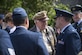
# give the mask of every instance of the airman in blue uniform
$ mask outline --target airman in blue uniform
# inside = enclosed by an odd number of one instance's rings
[[[56,55],[77,55],[79,53],[81,45],[80,37],[76,30],[74,28],[71,24],[70,22],[72,18],[73,14],[65,10],[55,9],[56,13],[56,18],[55,16],[56,20],[56,27],[59,28],[60,28],[60,34],[57,38],[56,51]]]
[[[72,6],[71,10],[73,13],[74,14],[73,19],[74,23],[73,24],[74,28],[76,29],[80,36],[81,40],[81,52],[82,50],[82,6],[81,5],[77,5],[73,7]]]
[[[15,55],[15,54],[12,44],[10,40],[10,37],[7,32],[1,29],[0,30],[0,55]]]
[[[29,22],[26,11],[22,8],[20,7],[16,8],[13,10],[13,16],[12,14],[14,25],[16,26],[16,30],[12,33],[10,34],[12,43],[15,49],[16,53],[16,55],[49,55],[47,50],[43,42],[42,35],[39,33],[35,33],[28,30],[27,30],[29,26]]]

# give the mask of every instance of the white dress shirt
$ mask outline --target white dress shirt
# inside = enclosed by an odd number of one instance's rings
[[[70,25],[72,25],[70,23],[64,27],[61,31],[61,33]]]
[[[12,29],[11,27],[9,34],[13,33],[15,31],[16,27],[15,25]]]

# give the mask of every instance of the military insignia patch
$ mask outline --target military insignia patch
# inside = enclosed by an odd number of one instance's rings
[[[63,44],[64,46],[64,42],[60,40],[58,40],[59,45],[60,44]]]

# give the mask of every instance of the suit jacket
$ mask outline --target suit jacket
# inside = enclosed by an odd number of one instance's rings
[[[22,27],[18,27],[20,28],[16,28],[16,29],[11,35],[10,33],[12,43],[15,49],[16,53],[16,55],[48,55],[48,53],[44,44],[42,40],[41,35],[40,33],[36,33],[29,31]]]
[[[11,43],[10,38],[8,34],[8,33],[3,30],[0,29],[0,55],[15,55],[15,53],[13,47]]]
[[[9,33],[11,28],[8,26],[4,29],[4,30],[8,32]]]
[[[66,28],[63,32],[63,33],[60,34],[57,38],[56,52],[56,55],[77,55],[79,53],[81,45],[80,37],[78,33],[76,31],[72,26],[73,25],[70,25],[67,27]]]
[[[75,29],[76,28],[76,29],[80,36],[81,40],[81,52],[82,50],[82,21],[81,23],[77,25],[77,27],[75,26],[75,22],[73,25]]]

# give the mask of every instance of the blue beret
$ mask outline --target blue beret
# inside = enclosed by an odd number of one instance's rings
[[[13,19],[18,18],[22,18],[22,19],[26,17],[27,17],[27,13],[26,12],[23,8],[19,7],[17,9],[16,7],[13,11],[13,14],[12,15]]]
[[[4,19],[4,15],[2,14],[0,14],[0,19]]]
[[[65,10],[55,9],[56,13],[56,17],[55,18],[59,17],[60,16],[69,17],[67,18],[72,18],[73,14]]]
[[[82,12],[82,6],[80,5],[76,5],[73,7],[71,7],[71,11],[74,12]]]

